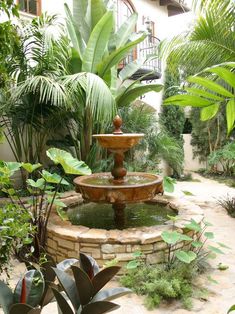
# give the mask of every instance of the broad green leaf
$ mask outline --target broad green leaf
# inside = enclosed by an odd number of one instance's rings
[[[201,232],[202,230],[201,225],[200,227],[200,223],[199,225],[195,220],[191,219],[190,223],[184,226],[186,227],[186,228],[197,232]]]
[[[113,13],[109,11],[104,15],[96,25],[93,30],[91,34],[86,48],[83,57],[82,71],[96,73],[97,67],[97,66],[101,61],[103,57],[104,52],[107,46],[107,44],[109,37],[110,37],[113,26]]]
[[[185,241],[191,241],[194,240],[190,237],[184,234],[181,234],[180,240]]]
[[[218,269],[222,271],[224,271],[228,269],[229,267],[230,266],[220,263],[218,265]]]
[[[235,74],[227,69],[223,67],[213,67],[209,69],[208,68],[204,71],[215,73],[216,74],[227,83],[233,87],[234,89],[235,87]]]
[[[143,33],[138,35],[137,39],[134,40],[130,42],[125,45],[114,51],[106,58],[105,58],[99,66],[99,75],[101,78],[105,76],[105,75],[112,67],[117,65],[120,61],[124,59],[127,55],[137,44],[141,42],[145,39],[147,35],[146,33]]]
[[[196,259],[197,255],[192,251],[186,251],[188,252],[180,250],[178,252],[178,249],[175,253],[175,256],[181,261],[188,264],[192,262],[192,261]]]
[[[131,260],[133,261],[129,261],[126,266],[126,269],[130,270],[131,269],[136,269],[140,264],[140,262],[136,260]]]
[[[173,245],[171,244],[175,244],[181,240],[181,234],[176,231],[163,231],[161,234],[162,239],[168,244]]]
[[[92,297],[95,293],[94,292],[93,286],[91,281],[87,274],[80,268],[72,265],[71,267],[74,277],[77,291],[79,299],[79,303],[84,306],[84,305],[88,304]]]
[[[216,247],[212,246],[210,246],[209,244],[208,249],[217,254],[224,254],[224,252],[220,249]]]
[[[191,244],[193,247],[198,248],[203,246],[203,243],[200,241],[193,241]]]
[[[170,104],[174,105],[183,106],[202,107],[210,106],[212,103],[212,101],[201,97],[187,94],[181,94],[173,96],[172,96],[164,100],[164,105],[170,105]]]
[[[167,176],[164,176],[163,181],[163,183],[164,191],[169,193],[173,193],[174,191],[174,185],[176,182],[175,180]]]
[[[225,88],[209,79],[202,77],[194,76],[192,76],[188,78],[187,81],[191,83],[195,83],[207,88],[221,95],[228,97],[234,97],[234,95],[227,90]]]
[[[42,170],[42,176],[45,181],[49,183],[58,184],[69,185],[69,182],[64,179],[59,175],[55,173],[53,173],[53,174],[45,170]]]
[[[81,72],[82,63],[78,52],[75,48],[72,47],[71,49],[72,53],[71,57],[68,64],[69,69],[71,74],[73,74]]]
[[[48,203],[52,203],[53,201],[53,204],[61,208],[66,208],[67,206],[66,204],[59,199],[57,198],[53,199],[53,196],[48,196],[47,199]]]
[[[145,60],[143,59],[138,59],[134,61],[127,64],[119,73],[119,77],[121,81],[124,81],[132,76],[138,70],[142,67],[145,62]]]
[[[72,314],[74,313],[70,306],[63,295],[58,291],[56,289],[52,288],[53,293],[60,309],[62,314]]]
[[[97,293],[92,300],[92,304],[93,302],[102,301],[110,301],[125,295],[133,292],[129,289],[127,288],[119,287],[117,288],[110,288],[106,290],[102,290]]]
[[[66,174],[88,175],[91,174],[91,170],[89,168],[83,161],[80,161],[75,158],[69,153],[63,150],[62,150],[55,148],[50,148],[46,153],[49,158],[56,164],[61,164]]]
[[[234,311],[235,311],[235,305],[234,305],[232,306],[231,306],[227,313],[228,314]]]
[[[129,16],[125,22],[124,22],[113,36],[111,39],[110,46],[115,46],[116,50],[126,44],[135,28],[138,18],[138,14],[137,13],[133,13],[130,17]]]
[[[201,109],[200,116],[202,121],[206,121],[213,118],[217,113],[219,109],[220,105],[219,103],[214,103],[216,104],[213,104],[209,106],[205,107]]]
[[[115,310],[119,308],[120,306],[111,302],[105,301],[97,301],[99,302],[91,303],[87,305],[82,309],[81,314],[101,314],[110,312]]]
[[[22,167],[28,172],[31,173],[35,170],[42,166],[40,163],[35,164],[27,163],[22,163]]]
[[[207,239],[214,239],[214,233],[212,232],[205,232],[204,235]]]
[[[83,54],[85,49],[85,44],[82,37],[78,26],[75,22],[74,18],[67,4],[66,3],[64,4],[65,12],[67,17],[66,22],[68,32],[72,43],[74,48],[77,52],[77,56],[80,61]]]
[[[45,288],[45,284],[43,276],[41,272],[37,270],[30,270],[26,272],[26,273],[23,277],[17,284],[15,288],[14,295],[14,302],[16,303],[20,303],[20,302],[22,287],[23,278],[25,279],[27,295],[26,293],[26,303],[31,306],[34,307],[38,306],[42,297]]]
[[[45,180],[42,178],[38,179],[37,181],[35,181],[32,179],[27,179],[27,182],[29,186],[40,189],[44,189],[43,188],[45,184]]]
[[[216,100],[220,101],[224,100],[224,98],[220,96],[210,93],[202,89],[197,88],[193,87],[185,87],[184,90],[185,90],[191,94],[197,95],[198,96],[202,96],[211,100]]]
[[[94,28],[97,24],[102,18],[105,14],[106,12],[106,8],[103,0],[91,0],[90,10],[91,14],[91,25],[93,30]]]
[[[235,124],[235,101],[234,99],[230,99],[232,100],[229,100],[226,106],[226,110],[227,126],[227,133],[230,134],[230,133],[233,129]]]
[[[0,304],[3,309],[3,310],[5,314],[9,314],[9,312],[10,308],[13,303],[13,294],[10,288],[2,281],[0,281]]]
[[[158,84],[148,84],[146,85],[140,85],[132,88],[128,90],[128,89],[123,92],[123,94],[119,95],[116,100],[117,104],[118,107],[125,106],[130,104],[134,101],[139,97],[149,92],[156,91],[154,92],[159,92],[162,90],[163,86],[164,85]]]
[[[90,19],[90,13],[88,9],[88,1],[86,0],[74,0],[73,3],[73,18],[75,25],[77,34],[79,32],[81,35],[81,39],[82,37],[86,44],[87,43],[89,39],[90,33],[91,32],[90,21],[87,21],[86,17],[88,16]],[[68,15],[68,19],[70,18]]]

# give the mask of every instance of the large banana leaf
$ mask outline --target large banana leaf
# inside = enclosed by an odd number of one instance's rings
[[[107,56],[99,66],[98,72],[100,77],[104,77],[104,76],[112,67],[117,65],[120,61],[124,59],[131,50],[136,47],[137,44],[141,42],[146,38],[147,34],[144,32],[142,33],[141,33],[136,36],[137,38],[123,46],[114,51],[108,56]]]
[[[92,31],[94,28],[101,19],[105,14],[106,12],[106,8],[103,0],[91,0],[90,10],[91,20]]]
[[[111,12],[107,12],[99,21],[95,26],[91,34],[85,51],[83,56],[83,60],[82,71],[96,73],[97,67],[97,66],[101,61],[102,60],[105,49],[106,49],[109,38],[114,25],[113,13]]]
[[[142,96],[142,95],[152,91],[158,92],[162,90],[163,86],[164,85],[158,84],[150,84],[146,85],[139,85],[135,87],[135,84],[133,88],[124,90],[123,93],[118,95],[116,99],[116,102],[118,107],[125,106],[131,103],[139,97]]]
[[[81,36],[85,42],[86,43],[88,42],[90,35],[91,31],[91,27],[88,19],[88,21],[87,22],[87,17],[89,20],[90,11],[89,13],[88,6],[88,0],[74,0],[73,3],[73,12],[74,20],[76,28],[76,32],[80,32]]]
[[[136,13],[134,13],[129,17],[127,19],[110,39],[109,47],[112,49],[112,48],[117,49],[121,47],[126,44],[134,30],[138,19],[138,14]]]
[[[67,16],[66,23],[69,35],[74,48],[77,52],[78,61],[79,60],[81,60],[81,58],[84,52],[85,48],[85,43],[83,39],[79,30],[79,28],[73,17],[71,12],[67,4],[65,2],[64,6],[66,15]]]

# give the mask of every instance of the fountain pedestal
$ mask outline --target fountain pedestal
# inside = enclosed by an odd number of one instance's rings
[[[93,135],[93,137],[97,139],[102,147],[107,149],[114,154],[114,166],[111,172],[112,176],[110,174],[104,173],[93,174],[89,176],[76,177],[74,181],[77,192],[80,192],[85,200],[100,203],[107,203],[111,204],[114,211],[114,218],[118,229],[124,227],[125,217],[125,204],[145,201],[153,199],[156,194],[163,192],[162,178],[157,175],[137,172],[139,173],[132,172],[128,173],[124,167],[124,153],[132,147],[135,146],[144,135],[145,134],[123,134],[121,130],[122,121],[120,117],[116,116],[113,122],[114,128],[113,134],[103,134]]]

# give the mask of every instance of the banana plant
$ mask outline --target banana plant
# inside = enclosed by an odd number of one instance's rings
[[[44,306],[51,302],[54,298],[54,296],[51,289],[51,285],[57,287],[54,283],[55,279],[55,275],[51,268],[53,265],[57,269],[61,271],[68,271],[72,264],[78,263],[78,259],[67,259],[63,261],[56,265],[52,258],[46,255],[47,261],[41,266],[29,263],[25,266],[29,269],[25,274],[18,282],[13,292],[8,285],[1,281],[0,282],[0,304],[3,308],[4,314],[40,314]]]
[[[72,305],[71,307],[62,293],[53,287],[52,289],[62,314],[100,314],[110,312],[120,307],[118,305],[110,301],[131,292],[131,290],[124,288],[120,288],[102,289],[117,273],[121,268],[117,266],[113,266],[105,268],[100,271],[95,260],[81,253],[80,256],[80,267],[76,266],[71,266],[73,278],[57,268],[53,268],[62,289]]]
[[[197,74],[188,78],[187,81],[191,86],[185,86],[180,94],[167,98],[164,102],[165,105],[191,106],[201,108],[201,120],[204,121],[211,119],[217,114],[221,106],[226,105],[227,130],[228,136],[235,127],[235,75],[234,71],[235,67],[235,62],[227,62],[211,67],[209,67]],[[207,77],[202,76],[206,73]],[[211,74],[209,78],[207,74]]]

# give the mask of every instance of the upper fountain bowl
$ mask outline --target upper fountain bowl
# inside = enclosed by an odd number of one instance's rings
[[[129,134],[128,133],[124,134],[101,134],[93,135],[93,137],[97,139],[100,145],[104,148],[106,148],[112,151],[122,150],[123,151],[128,150],[139,142],[140,139],[144,137],[144,134],[140,133],[138,134],[133,133]]]

